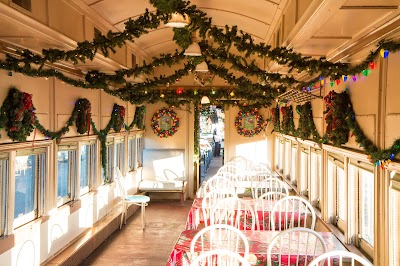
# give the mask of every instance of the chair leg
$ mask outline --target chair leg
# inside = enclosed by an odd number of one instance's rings
[[[145,203],[141,203],[141,208],[142,224],[142,230],[146,229],[145,228]]]

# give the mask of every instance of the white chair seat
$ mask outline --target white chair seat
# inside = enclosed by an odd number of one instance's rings
[[[182,191],[184,185],[184,181],[162,181],[146,180],[142,180],[139,185],[139,190],[152,191],[157,191],[161,190],[166,191],[170,190],[173,191],[178,191],[176,190]]]
[[[125,197],[125,201],[128,201],[134,203],[146,203],[150,201],[150,198],[148,196],[142,195],[127,195],[129,196]]]

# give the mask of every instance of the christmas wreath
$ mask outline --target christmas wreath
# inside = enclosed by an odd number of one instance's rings
[[[255,135],[259,134],[264,128],[264,122],[262,116],[258,113],[258,109],[256,108],[251,110],[245,111],[241,110],[238,114],[235,119],[235,127],[239,135],[243,135],[245,137],[252,137]],[[254,123],[254,119],[255,121],[255,126]]]
[[[112,128],[113,128],[115,132],[120,132],[124,124],[125,109],[124,107],[117,104],[114,104],[112,118],[113,119],[112,124]]]
[[[21,142],[26,141],[26,138],[30,135],[34,128],[35,114],[35,109],[32,102],[32,95],[24,92],[22,92],[17,89],[12,87],[3,103],[1,112],[2,116],[2,120],[4,124],[7,134],[13,141],[17,141]]]
[[[89,133],[90,131],[91,111],[91,104],[88,99],[84,98],[82,99],[78,99],[78,100],[75,104],[75,109],[77,112],[77,114],[75,122],[77,129],[78,134],[83,134],[87,132]]]
[[[179,127],[180,123],[179,119],[177,115],[173,109],[169,108],[162,108],[153,115],[151,122],[151,126],[154,132],[158,137],[163,138],[167,138],[174,135],[177,131]],[[160,122],[161,120],[161,124],[160,126]]]

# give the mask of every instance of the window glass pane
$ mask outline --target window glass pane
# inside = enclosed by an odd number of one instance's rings
[[[284,153],[284,143],[285,142],[281,141],[279,143],[279,168],[281,173],[283,173],[283,169]]]
[[[58,151],[58,198],[70,197],[69,196],[70,178],[70,155],[69,151]]]
[[[337,193],[337,215],[338,215],[340,219],[345,220],[346,216],[346,191],[345,174],[344,169],[340,168],[341,167],[336,166],[336,171],[337,189],[336,187]]]
[[[374,173],[359,168],[359,180],[360,188],[359,203],[360,213],[361,231],[361,235],[364,240],[372,246],[374,245]]]
[[[114,161],[114,146],[111,142],[111,145],[108,145],[106,150],[107,156],[107,173],[108,181],[110,181],[110,183],[113,179],[113,175]]]
[[[90,145],[83,145],[82,147],[81,145],[80,158],[81,167],[80,172],[80,188],[85,188],[89,186],[89,182],[90,156]]]
[[[304,152],[301,152],[300,165],[300,169],[301,187],[301,191],[304,195],[308,196],[308,192],[307,194],[308,188],[308,154]]]
[[[37,155],[29,155],[25,156],[17,156],[15,160],[15,199],[14,214],[14,218],[18,218],[35,210],[36,208],[35,196],[36,194],[36,177],[37,159]]]
[[[390,210],[391,216],[389,220],[390,222],[390,247],[391,253],[390,251],[392,265],[400,265],[400,245],[399,247],[400,233],[399,227],[400,221],[400,214],[399,210],[400,206],[399,204],[400,198],[400,191],[394,189],[390,189]]]
[[[9,171],[8,164],[9,160],[7,159],[0,159],[0,203],[1,203],[0,207],[1,213],[0,212],[1,218],[1,224],[0,235],[3,235],[5,230],[6,220],[6,215],[7,197],[8,179]]]
[[[292,182],[295,186],[297,186],[298,176],[296,172],[297,170],[297,148],[293,147],[292,146],[291,153],[291,163],[290,174],[290,178]]]
[[[280,169],[279,161],[280,153],[280,140],[277,138],[275,138],[275,164],[276,168]]]
[[[285,141],[285,153],[284,151],[285,156],[284,167],[284,171],[286,175],[286,178],[290,179],[290,164],[291,146],[290,141]]]
[[[121,142],[116,144],[116,161],[117,167],[122,171],[120,172],[124,172],[124,162],[125,158],[124,149],[124,142]]]
[[[322,176],[321,172],[322,166],[321,155],[314,152],[311,152],[310,157],[311,162],[310,165],[310,179],[311,183],[309,185],[309,190],[311,187],[311,196],[310,194],[312,205],[318,208],[320,208],[319,203],[320,203],[322,188]],[[333,170],[332,169],[332,164],[328,164],[328,173]]]
[[[136,139],[130,139],[128,143],[128,164],[129,169],[133,170],[136,169]]]

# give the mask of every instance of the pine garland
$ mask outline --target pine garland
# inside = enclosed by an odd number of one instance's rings
[[[275,106],[277,107],[271,109],[272,117],[273,118],[272,121],[274,125],[274,130],[272,131],[279,132],[281,131],[280,126],[280,111],[278,106]]]
[[[326,115],[325,119],[327,124],[326,131],[327,136],[329,141],[335,146],[340,146],[348,142],[349,134],[350,129],[346,120],[346,119],[349,114],[348,110],[351,106],[350,99],[348,95],[345,91],[341,93],[337,93],[334,91],[330,91],[328,95],[324,97],[324,102],[326,106],[326,109],[324,113]]]
[[[310,139],[310,134],[311,136],[311,140],[318,143],[324,143],[326,140],[320,136],[316,128],[313,118],[313,114],[312,109],[311,102],[306,102],[305,104],[296,106],[296,112],[300,115],[299,124],[295,135],[299,137],[304,140]]]
[[[295,134],[296,132],[294,126],[293,113],[293,109],[291,105],[286,107],[281,107],[281,111],[283,116],[281,127],[281,133],[286,134]]]

